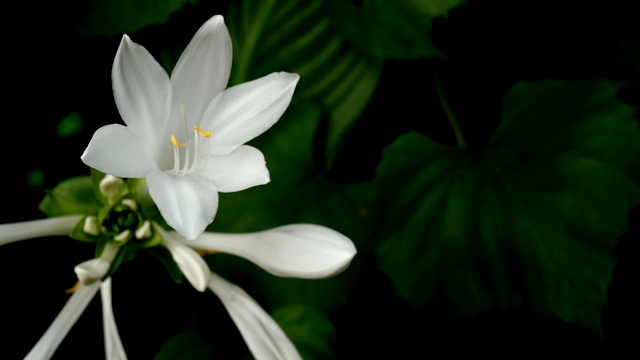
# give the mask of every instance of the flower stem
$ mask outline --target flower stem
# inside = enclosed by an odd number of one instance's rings
[[[466,148],[466,143],[462,131],[452,110],[446,98],[442,84],[434,68],[433,72],[433,76],[434,86],[440,102],[442,107],[449,122],[454,132],[455,137],[457,146],[462,149]]]

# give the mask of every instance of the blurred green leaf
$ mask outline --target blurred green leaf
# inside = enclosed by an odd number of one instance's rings
[[[620,101],[616,95],[618,86],[606,81],[586,80],[569,82],[550,80],[517,84],[505,95],[502,121],[486,149],[465,151],[440,145],[417,133],[406,134],[389,147],[379,168],[378,188],[389,190],[383,201],[385,224],[382,230],[384,237],[377,250],[380,266],[392,280],[398,293],[414,305],[447,304],[453,317],[487,310],[526,307],[539,312],[550,313],[600,333],[600,319],[614,263],[617,237],[626,231],[626,213],[640,201],[640,132],[633,108]]]
[[[83,122],[81,115],[78,111],[73,111],[75,112],[70,113],[62,119],[58,125],[57,132],[58,136],[65,138],[78,133],[82,130]]]
[[[294,344],[304,360],[312,360],[335,359],[334,350],[336,343],[336,333],[330,320],[321,312],[311,307],[296,304],[279,308],[271,314],[273,318],[280,326]]]
[[[385,59],[389,58],[402,59],[436,56],[443,56],[431,41],[430,34],[434,18],[447,16],[450,10],[465,3],[465,0],[422,0],[404,1],[364,0],[359,2],[340,0],[330,0],[336,26],[342,34],[359,48],[376,58]]]
[[[209,339],[205,339],[197,330],[188,330],[174,336],[161,348],[153,359],[156,360],[189,360],[212,359],[216,358],[215,348]]]
[[[343,138],[366,106],[379,80],[382,63],[358,51],[336,32],[326,4],[323,0],[245,0],[231,2],[225,20],[232,38],[234,54],[230,85],[236,84],[255,79],[273,72],[285,71],[299,74],[300,78],[293,100],[311,100],[323,106],[328,115],[329,124],[326,145],[326,156],[330,163],[343,142]]]
[[[127,33],[131,34],[147,26],[165,23],[168,18],[175,12],[187,4],[195,4],[198,0],[138,0],[134,1],[126,0],[91,0],[84,2],[78,2],[77,19],[77,31],[79,34],[94,35],[103,35],[107,36]]]
[[[39,170],[33,170],[31,171],[30,171],[25,175],[27,188],[28,187],[35,187],[43,185],[45,180],[45,176],[43,171]]]
[[[49,217],[76,214],[82,214],[97,213],[102,206],[101,202],[96,197],[90,176],[83,176],[81,177],[76,177],[65,180],[60,183],[52,190],[48,190],[44,198],[39,205],[39,209]]]

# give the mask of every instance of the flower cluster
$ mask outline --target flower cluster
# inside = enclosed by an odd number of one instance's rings
[[[332,276],[347,267],[357,252],[351,240],[334,230],[316,224],[290,224],[258,232],[226,234],[205,231],[217,212],[219,192],[232,192],[268,183],[270,179],[263,155],[259,150],[245,143],[269,129],[281,116],[289,105],[299,76],[291,73],[274,73],[253,81],[227,88],[231,65],[231,39],[222,17],[218,15],[207,21],[196,33],[169,76],[145,49],[124,35],[115,57],[112,74],[115,101],[125,125],[111,124],[97,130],[81,158],[92,170],[92,176],[70,179],[58,189],[69,192],[58,199],[54,190],[40,206],[50,218],[0,225],[0,245],[37,237],[68,236],[81,242],[95,243],[97,256],[74,266],[78,283],[66,304],[25,359],[49,359],[78,318],[100,290],[102,305],[106,359],[126,359],[126,353],[119,336],[111,303],[112,275],[126,259],[133,259],[138,251],[163,249],[170,254],[169,266],[174,266],[200,292],[210,290],[218,296],[238,328],[254,357],[258,359],[300,359],[298,351],[274,320],[243,290],[210,270],[201,253],[222,252],[244,257],[275,276],[312,279]],[[162,217],[162,224],[148,210],[157,207]],[[83,206],[60,206],[70,198]]]

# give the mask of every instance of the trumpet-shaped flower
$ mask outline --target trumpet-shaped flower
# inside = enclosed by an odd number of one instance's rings
[[[357,252],[351,240],[335,230],[313,224],[292,224],[254,233],[232,234],[205,232],[195,241],[190,241],[175,231],[167,231],[153,224],[162,239],[160,244],[168,250],[183,274],[196,290],[202,292],[209,289],[218,296],[245,340],[250,351],[256,359],[301,359],[297,349],[278,325],[245,291],[211,271],[202,257],[196,250],[222,252],[244,257],[272,274],[283,277],[294,277],[310,279],[327,277],[337,274],[347,267]],[[99,257],[79,264],[74,268],[79,280],[79,286],[49,328],[29,353],[25,359],[46,359],[51,357],[70,329],[100,289],[102,298],[105,353],[107,359],[127,359],[117,330],[111,304],[111,278],[107,276],[110,264],[117,255],[119,247],[107,241]],[[0,225],[0,245],[29,238],[68,234],[82,217],[75,215],[55,218]],[[89,225],[84,231],[93,232]]]
[[[311,279],[328,277],[337,274],[347,267],[356,253],[356,249],[351,240],[339,232],[322,226],[310,224],[292,224],[258,232],[235,234],[205,232],[195,241],[187,240],[176,232],[166,232],[159,229],[163,239],[163,244],[170,252],[183,273],[197,290],[204,291],[207,287],[218,296],[236,325],[253,355],[257,359],[277,359],[282,360],[301,359],[297,350],[283,331],[271,317],[242,289],[209,270],[207,266],[194,249],[216,252],[222,252],[244,257],[272,274],[283,277],[294,277]]]
[[[30,352],[25,356],[25,360],[41,360],[51,358],[62,341],[100,289],[102,303],[105,352],[107,360],[126,360],[127,356],[122,345],[116,325],[111,302],[111,278],[102,279],[106,275],[110,265],[117,251],[114,247],[107,244],[99,257],[82,263],[76,266],[75,270],[79,280],[77,287],[63,308]],[[5,224],[0,224],[0,245],[32,238],[63,235],[68,235],[82,217],[81,215],[69,215],[54,218],[34,220],[17,223]]]
[[[281,116],[289,105],[299,76],[291,73],[274,73],[246,83],[226,88],[231,69],[232,53],[231,39],[222,17],[217,15],[206,22],[196,33],[180,57],[170,77],[146,49],[132,41],[127,35],[123,36],[113,64],[112,79],[115,102],[125,125],[111,124],[98,129],[81,157],[87,165],[106,173],[125,178],[146,178],[149,192],[166,222],[187,239],[192,240],[198,237],[213,220],[218,208],[218,192],[232,192],[267,183],[270,179],[263,154],[255,148],[244,144],[270,128]]]

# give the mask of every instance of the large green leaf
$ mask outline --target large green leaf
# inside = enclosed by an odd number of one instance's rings
[[[326,147],[326,153],[329,163],[342,144],[344,136],[357,119],[369,100],[377,84],[381,70],[381,62],[365,55],[353,47],[334,30],[333,21],[323,0],[244,0],[231,2],[225,20],[233,41],[233,64],[230,85],[236,84],[255,79],[273,72],[285,71],[299,74],[300,78],[293,100],[312,100],[323,106],[328,114],[329,124]]]
[[[77,22],[77,32],[81,34],[96,35],[104,35],[108,36],[125,33],[133,33],[149,25],[163,24],[173,13],[181,8],[186,4],[194,4],[197,0],[138,0],[134,1],[126,0],[90,0],[82,3],[83,7],[78,7]]]
[[[430,39],[430,31],[433,26],[433,19],[437,17],[446,17],[450,10],[466,2],[465,0],[415,0],[411,1],[365,0],[359,2],[340,0],[331,0],[336,26],[342,34],[364,51],[377,58],[392,58],[401,59],[436,56],[443,56]]]
[[[554,314],[567,321],[576,322],[599,334],[601,311],[606,299],[606,288],[611,279],[617,238],[626,228],[625,220],[628,210],[640,201],[640,132],[633,108],[620,101],[616,96],[617,86],[609,82],[596,80],[566,81],[548,81],[516,84],[505,96],[502,121],[485,149],[473,151],[442,146],[417,133],[403,135],[385,151],[378,178],[380,189],[391,189],[384,199],[385,215],[384,239],[377,248],[380,267],[392,280],[399,294],[418,307],[436,303],[449,305],[452,317],[488,310],[526,307],[535,311]]]

